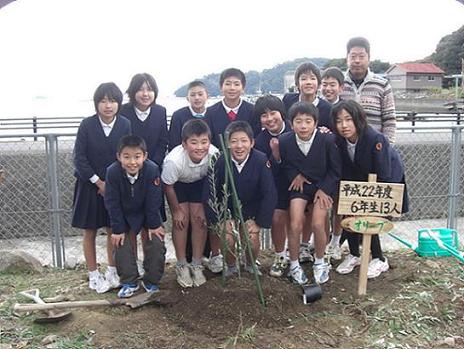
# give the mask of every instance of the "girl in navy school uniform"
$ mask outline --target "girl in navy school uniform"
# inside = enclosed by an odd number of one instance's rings
[[[284,171],[279,171],[279,166],[276,162],[272,154],[272,148],[278,146],[277,137],[280,135],[291,131],[291,126],[285,119],[285,108],[282,101],[276,96],[268,94],[258,98],[255,104],[255,117],[260,119],[263,129],[256,138],[254,148],[261,151],[266,154],[272,165],[272,170],[278,196],[277,204],[273,214],[272,221],[271,234],[275,252],[274,260],[270,270],[270,276],[279,277],[283,276],[285,271],[288,266],[288,258],[285,250],[285,246],[287,234],[288,220],[288,207],[289,203],[288,190],[288,185]]]
[[[148,158],[156,163],[161,169],[166,153],[168,141],[168,135],[166,109],[162,106],[155,103],[159,92],[157,84],[153,76],[147,73],[140,73],[133,76],[126,92],[129,97],[129,103],[124,104],[121,108],[121,114],[125,116],[130,121],[133,134],[143,138],[147,146]],[[163,222],[166,221],[166,215],[163,195],[160,207],[160,214]],[[141,236],[142,244],[148,237],[146,229],[142,229]],[[138,261],[139,273],[142,276],[144,271],[141,261]],[[136,247],[135,240],[132,246]],[[131,238],[138,236],[133,234]]]
[[[366,114],[361,105],[352,100],[339,102],[332,110],[332,118],[335,125],[335,131],[337,135],[337,143],[342,160],[342,180],[367,181],[369,173],[376,174],[378,182],[399,183],[405,184],[403,163],[397,151],[391,147],[387,138],[367,124]],[[369,264],[368,271],[368,278],[374,278],[389,269],[388,259],[383,256],[378,234],[373,236],[371,245],[372,259]],[[337,272],[344,274],[350,273],[356,266],[360,265],[360,255],[359,250],[360,234],[354,233],[347,233],[350,253],[337,268]],[[402,213],[408,212],[409,206],[407,191],[405,186],[403,200]]]
[[[84,255],[89,272],[89,287],[100,293],[119,286],[119,280],[114,263],[109,217],[104,205],[105,177],[107,167],[116,160],[117,144],[121,137],[131,133],[130,121],[118,114],[122,101],[123,96],[121,91],[113,82],[101,84],[96,90],[93,99],[97,115],[86,118],[80,124],[76,138],[73,154],[74,160],[76,182],[73,203],[72,227],[84,229],[83,245]],[[108,267],[104,278],[97,269],[95,238],[97,230],[103,227],[107,230],[107,245]]]

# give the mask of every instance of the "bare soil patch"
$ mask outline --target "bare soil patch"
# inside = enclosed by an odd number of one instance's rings
[[[252,275],[244,273],[241,278],[227,279],[224,287],[221,277],[207,273],[208,283],[198,288],[183,290],[177,285],[173,268],[169,266],[161,284],[162,295],[170,302],[163,306],[150,305],[134,310],[124,307],[74,309],[72,319],[56,324],[35,326],[32,321],[35,315],[17,317],[10,312],[13,302],[27,302],[16,293],[27,288],[38,287],[44,296],[66,295],[76,300],[116,297],[116,292],[98,296],[87,289],[84,270],[64,271],[51,270],[41,275],[22,275],[0,274],[0,324],[2,328],[1,343],[10,343],[14,349],[21,342],[33,347],[40,347],[40,339],[51,333],[75,345],[61,348],[313,348],[439,348],[445,338],[452,338],[456,347],[464,347],[464,297],[464,274],[461,266],[454,258],[424,259],[410,252],[396,252],[388,254],[391,270],[368,282],[368,296],[357,297],[358,271],[350,275],[340,275],[332,270],[330,282],[323,285],[323,299],[309,305],[303,305],[300,287],[293,285],[285,279],[278,279],[267,276],[272,256],[266,252],[260,259],[263,265],[262,284],[266,300],[266,307],[259,304]],[[311,266],[306,264],[305,268],[311,276]]]

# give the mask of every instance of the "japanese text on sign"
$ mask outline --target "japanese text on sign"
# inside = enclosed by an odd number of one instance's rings
[[[344,215],[383,216],[388,216],[397,217],[401,215],[404,185],[395,183],[362,182],[348,181],[341,181],[340,185],[339,196],[338,214]]]

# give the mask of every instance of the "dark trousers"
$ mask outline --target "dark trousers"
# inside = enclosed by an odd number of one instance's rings
[[[165,266],[165,258],[166,250],[164,242],[157,237],[155,235],[151,240],[147,240],[144,245],[144,259],[143,264],[145,271],[143,278],[144,282],[158,285],[160,280],[163,275]],[[126,237],[122,246],[115,248],[113,254],[115,259],[117,271],[122,284],[135,284],[139,277],[134,250],[134,249],[127,233]]]
[[[346,235],[348,242],[350,252],[353,256],[360,257],[360,251],[359,247],[362,236],[362,234],[356,233],[347,232]],[[383,261],[384,261],[380,242],[379,235],[375,234],[377,235],[372,235],[371,244],[370,249],[371,247],[372,258],[378,258]],[[367,246],[363,246],[363,248],[368,248]]]

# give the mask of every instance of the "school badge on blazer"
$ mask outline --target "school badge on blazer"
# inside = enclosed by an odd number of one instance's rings
[[[375,144],[377,145],[375,146],[377,151],[381,151],[382,149],[382,143],[378,142],[380,143]]]
[[[160,178],[158,177],[156,178],[152,181],[153,185],[158,186],[160,185]]]

